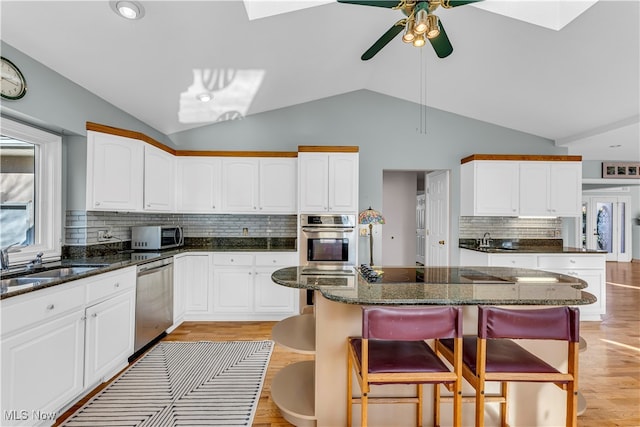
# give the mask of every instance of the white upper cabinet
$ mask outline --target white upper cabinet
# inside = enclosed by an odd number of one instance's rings
[[[238,158],[222,158],[223,179],[222,192],[222,208],[224,212],[258,212],[259,160],[256,158],[240,157]]]
[[[580,161],[536,160],[513,161],[509,160],[475,160],[461,164],[461,216],[580,216],[581,207],[582,165]]]
[[[582,170],[580,162],[533,162],[520,162],[520,212],[526,212],[526,215],[579,216],[581,209],[581,182]]]
[[[176,190],[177,212],[210,213],[221,211],[221,195],[222,167],[220,158],[210,157],[177,157],[177,183]]]
[[[176,158],[171,154],[163,150],[149,144],[145,144],[144,151],[144,210],[151,211],[172,212],[175,207],[175,190]]]
[[[277,158],[260,158],[259,185],[259,211],[266,213],[291,213],[295,214],[297,211],[297,167],[298,163],[297,158]]]
[[[92,211],[98,210],[119,211],[141,211],[143,202],[143,169],[144,147],[143,142],[135,139],[91,131],[87,131],[87,164],[86,209]]]
[[[239,157],[235,158],[222,158],[223,171],[222,204],[224,213],[296,213],[296,175],[297,159],[293,158],[266,157],[262,158]]]
[[[518,163],[506,161],[473,161],[461,165],[461,216],[515,216],[519,215],[518,196]]]
[[[332,212],[343,213],[358,212],[358,166],[359,157],[357,153],[305,153],[299,153],[299,188],[300,211],[305,213],[322,212]]]

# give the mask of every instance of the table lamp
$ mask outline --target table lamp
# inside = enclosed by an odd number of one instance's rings
[[[372,230],[374,224],[384,224],[385,222],[384,218],[380,212],[376,211],[369,207],[368,209],[363,211],[359,213],[359,224],[368,224],[369,228],[370,252],[370,265],[374,265],[373,262],[373,243]]]

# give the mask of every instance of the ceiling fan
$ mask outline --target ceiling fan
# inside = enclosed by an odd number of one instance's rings
[[[439,58],[445,58],[454,51],[440,20],[433,12],[439,6],[446,8],[452,8],[483,0],[336,0],[340,3],[381,7],[399,10],[407,16],[397,22],[374,43],[361,57],[362,61],[371,59],[375,55],[395,37],[404,30],[403,41],[412,44],[417,47],[422,47],[428,39]]]

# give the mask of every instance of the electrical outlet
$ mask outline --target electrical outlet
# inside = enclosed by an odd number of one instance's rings
[[[111,237],[111,236],[108,230],[98,230],[98,241],[106,241],[110,239]]]

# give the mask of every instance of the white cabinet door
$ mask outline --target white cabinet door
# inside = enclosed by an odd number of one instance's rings
[[[550,169],[550,179],[549,202],[553,215],[558,216],[581,216],[582,202],[582,162],[552,162]]]
[[[260,158],[259,183],[259,209],[260,213],[297,213],[297,208],[296,198],[297,192],[297,159],[293,158]]]
[[[327,212],[346,213],[357,212],[358,204],[359,157],[357,153],[332,154],[320,153],[299,153],[298,161],[299,169],[299,190],[300,212],[310,213],[317,212]]]
[[[128,357],[133,354],[134,346],[135,322],[135,291],[130,290],[87,308],[86,313],[85,374],[84,387],[90,387],[97,383],[106,381],[126,365]]]
[[[520,172],[519,197],[520,215],[543,216],[577,216],[581,215],[582,169],[581,162],[542,162],[530,161],[528,162],[520,162]]]
[[[328,201],[329,171],[329,159],[326,154],[310,153],[299,153],[298,161],[299,165],[299,190],[300,212],[325,212],[329,210]]]
[[[84,334],[85,327],[83,308],[76,310],[4,339],[1,344],[2,366],[1,392],[2,426],[16,425],[33,426],[39,421],[33,415],[52,416],[47,424],[52,424],[59,410],[79,395],[83,389]]]
[[[132,211],[142,211],[143,191],[144,147],[141,141],[134,139],[96,132],[88,131],[87,144],[87,177],[86,198],[87,210]]]
[[[259,160],[256,158],[224,158],[222,161],[222,208],[225,213],[248,212],[258,212],[258,200]]]
[[[356,212],[358,209],[358,178],[359,180],[358,158],[358,154],[329,154],[329,168],[328,199],[329,211],[340,213]]]
[[[295,305],[298,300],[299,296],[295,289],[275,284],[271,279],[271,276],[278,267],[256,267],[255,272],[254,311],[257,313],[281,313],[291,315],[296,313]]]
[[[177,211],[181,212],[202,213],[211,213],[221,210],[221,182],[222,176],[221,169],[221,159],[212,157],[178,157],[177,162],[177,188],[176,193],[177,207]]]
[[[213,310],[216,315],[227,313],[245,315],[252,312],[253,306],[252,302],[253,298],[253,269],[251,266],[247,267],[221,267],[215,266],[214,273]]]
[[[475,215],[498,216],[517,216],[519,212],[518,201],[518,162],[504,161],[483,161],[481,162],[475,162]]]
[[[211,313],[210,293],[211,255],[204,253],[193,253],[183,258],[184,262],[174,266],[178,280],[186,287],[186,311],[185,318],[195,315]]]
[[[149,211],[156,211],[169,212],[174,210],[175,206],[175,156],[149,144],[145,144],[144,151],[144,210]]]
[[[550,164],[547,162],[530,161],[528,162],[520,162],[519,167],[519,211],[521,215],[544,216],[553,215],[550,204],[549,195],[551,174],[550,173]]]
[[[174,276],[173,281],[174,285],[173,294],[173,328],[177,327],[184,319],[186,311],[186,302],[187,294],[186,296],[187,283],[183,278],[184,272],[188,269],[187,260],[188,255],[184,254],[182,255],[174,256]]]

